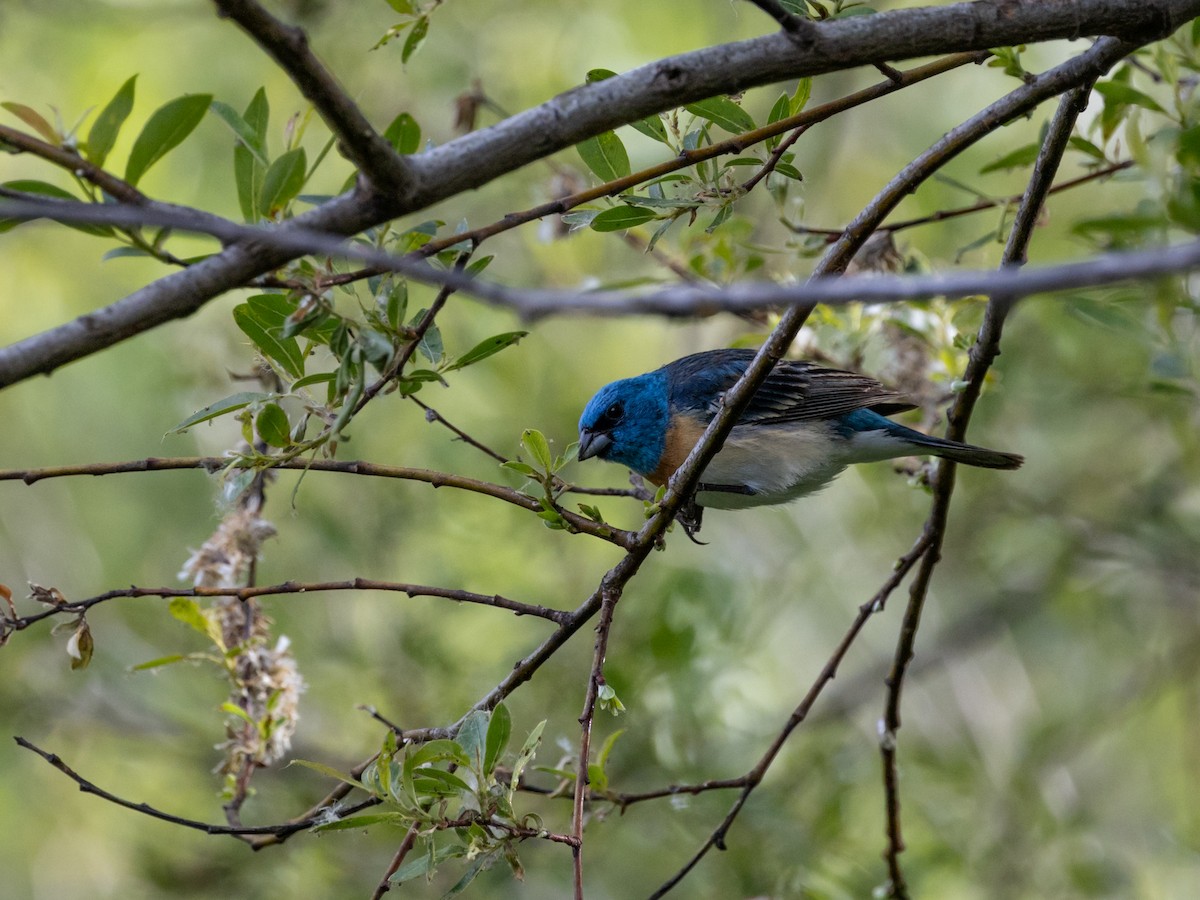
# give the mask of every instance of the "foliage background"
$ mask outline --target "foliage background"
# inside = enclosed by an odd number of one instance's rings
[[[1196,425],[1195,314],[1151,287],[1026,301],[1009,324],[1000,371],[974,422],[974,440],[1028,456],[1019,473],[964,472],[905,704],[901,754],[910,879],[917,897],[1184,896],[1200,879],[1198,630],[1200,457]],[[627,791],[739,774],[757,757],[818,671],[853,614],[919,532],[928,497],[884,464],[850,472],[824,493],[787,508],[708,515],[703,548],[674,535],[632,586],[618,617],[606,673],[628,711],[599,732],[625,728],[609,763],[613,785]],[[367,53],[392,20],[385,3],[290,3],[322,56],[377,123],[408,109],[435,142],[452,137],[453,101],[477,77],[495,102],[514,112],[579,83],[589,68],[627,69],[647,60],[774,28],[748,4],[614,2],[567,9],[548,0],[454,0],[438,10],[427,45],[403,68],[396,44]],[[3,654],[0,720],[116,793],[191,817],[219,821],[220,679],[187,665],[131,674],[130,665],[199,645],[158,599],[111,603],[90,618],[98,649],[89,670],[70,672],[61,637],[42,627],[17,636]],[[236,842],[181,831],[90,798],[33,756],[0,742],[0,866],[12,897],[364,896],[375,885],[401,835],[387,829],[297,838],[254,856]],[[615,547],[553,531],[507,505],[415,484],[332,477],[283,473],[269,492],[267,515],[279,529],[258,571],[261,582],[369,577],[442,584],[571,609],[619,556]],[[544,624],[428,598],[348,594],[279,597],[265,602],[309,683],[293,755],[345,769],[378,748],[379,728],[356,706],[367,703],[406,726],[441,724],[459,715],[542,636]],[[686,896],[862,897],[883,880],[877,723],[900,603],[871,622],[815,716],[793,739],[731,834],[727,853],[706,860]],[[250,42],[200,3],[19,1],[0,6],[0,95],[74,120],[140,72],[134,121],[181,92],[209,91],[240,110],[263,83],[278,121],[304,103]],[[230,392],[226,373],[247,371],[253,356],[229,317],[235,297],[0,396],[0,465],[11,467],[221,452],[237,439],[230,423],[161,436],[191,412]],[[215,489],[200,472],[178,472],[0,486],[0,582],[52,584],[74,598],[129,584],[166,584],[216,524]],[[728,317],[683,326],[639,319],[545,321],[522,343],[421,396],[485,443],[514,454],[522,428],[537,427],[566,447],[580,408],[598,385],[755,330]],[[1015,83],[981,66],[910,89],[813,129],[797,146],[805,223],[837,228],[918,150]],[[98,264],[103,242],[59,228],[27,226],[5,235],[0,337],[9,342],[111,301],[162,273],[158,264],[125,259]],[[589,824],[589,897],[644,895],[675,869],[722,816],[731,798],[715,793],[642,805]],[[530,226],[494,239],[492,277],[516,285],[573,287],[598,273],[614,281],[666,275],[632,248],[590,231],[553,242]],[[495,465],[394,396],[368,407],[339,455],[503,479]],[[509,701],[518,735],[549,719],[539,763],[553,765],[574,748],[592,644],[583,634]],[[236,217],[228,132],[213,117],[146,178],[147,191]],[[1033,245],[1034,261],[1070,258],[1088,249],[1071,225],[1160,196],[1152,173],[1055,196]],[[433,211],[437,218],[481,224],[545,198],[552,173],[537,166]],[[979,168],[1034,138],[1049,107],[959,157],[947,173],[997,197],[1022,190],[1022,171],[978,175]],[[528,843],[524,886],[497,867],[474,888],[483,895],[563,897],[571,868],[565,849]],[[315,771],[262,772],[246,820],[276,822],[315,802],[329,786]],[[993,213],[902,234],[901,247],[941,268],[996,223]],[[777,246],[786,236],[768,207],[708,239],[697,225],[668,253],[712,256],[716,240]],[[515,322],[458,297],[441,321],[448,345],[463,350]],[[949,184],[930,182],[897,215],[923,215],[974,199]],[[816,79],[814,104],[879,79],[873,70]],[[0,156],[0,179],[45,176],[32,160]],[[1066,57],[1074,47],[1032,47],[1025,64],[1036,71]],[[600,507],[620,525],[637,526],[639,504],[609,500]],[[588,483],[622,484],[617,467],[570,469]],[[767,257],[770,270],[803,272],[808,262],[786,252]],[[529,801],[549,822],[570,817],[565,800]],[[963,262],[984,268],[999,257],[995,242],[966,252]],[[828,324],[823,348],[853,342],[849,323]],[[336,191],[347,170],[330,164],[312,192]],[[745,102],[761,121],[778,91],[763,88]],[[652,145],[629,139],[636,164],[658,159]]]

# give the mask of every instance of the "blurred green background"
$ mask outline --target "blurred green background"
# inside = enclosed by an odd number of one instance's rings
[[[907,875],[917,897],[1189,897],[1200,882],[1200,561],[1200,487],[1194,302],[1167,284],[1025,301],[1012,317],[997,375],[971,427],[974,441],[1027,456],[1018,473],[964,470],[905,698],[900,754]],[[628,711],[598,719],[598,741],[620,728],[609,777],[621,792],[739,775],[750,767],[784,723],[853,617],[921,530],[929,495],[884,464],[851,471],[825,492],[789,507],[707,515],[702,547],[675,534],[632,583],[617,613],[606,673]],[[436,11],[427,44],[403,67],[398,42],[369,52],[396,17],[385,2],[296,2],[272,7],[309,28],[315,49],[380,126],[407,109],[437,144],[453,138],[454,100],[477,79],[497,105],[516,112],[580,83],[589,68],[628,69],[663,56],[768,31],[772,23],[746,3],[618,1],[583,6],[538,0],[451,0]],[[223,681],[215,669],[182,664],[139,674],[131,665],[203,645],[155,599],[113,601],[90,614],[97,653],[87,671],[69,671],[65,640],[44,623],[16,635],[0,653],[0,721],[115,794],[195,819],[219,822]],[[368,897],[402,836],[392,829],[299,836],[256,855],[234,841],[182,830],[81,794],[64,776],[6,738],[0,745],[0,867],[9,897]],[[410,483],[283,472],[269,488],[266,515],[278,529],[258,569],[260,582],[364,577],[443,585],[571,609],[620,556],[612,545],[545,529],[535,517],[483,497]],[[308,683],[292,755],[345,769],[377,750],[381,731],[357,706],[368,703],[406,728],[453,722],[550,631],[545,623],[427,598],[350,593],[283,596],[264,601]],[[883,805],[876,727],[904,593],[867,627],[811,719],[794,736],[730,833],[728,853],[710,855],[678,891],[680,897],[864,897],[883,882]],[[8,0],[0,8],[0,96],[74,123],[139,72],[135,124],[179,93],[211,92],[240,111],[263,84],[273,105],[272,140],[304,100],[246,37],[203,2]],[[9,468],[225,452],[239,437],[229,421],[163,436],[187,415],[232,391],[228,373],[249,370],[253,353],[229,317],[239,294],[98,355],[0,393],[0,466]],[[199,471],[0,483],[0,579],[22,599],[28,582],[55,586],[73,600],[127,585],[167,585],[220,520],[217,485]],[[476,438],[510,455],[528,426],[567,446],[581,406],[599,385],[763,330],[722,316],[683,326],[653,319],[544,321],[519,345],[419,395]],[[995,68],[969,67],[814,127],[795,147],[804,183],[793,190],[789,216],[816,228],[843,225],[919,150],[1018,83]],[[156,262],[100,259],[107,242],[59,228],[30,224],[0,237],[0,340],[7,344],[113,301],[166,272]],[[716,792],[599,815],[587,828],[588,897],[644,896],[682,864],[726,812],[733,795]],[[536,288],[670,278],[670,273],[613,236],[584,231],[561,241],[530,225],[487,242],[493,279]],[[518,483],[394,394],[369,405],[338,455]],[[509,700],[518,737],[548,719],[538,763],[555,766],[575,750],[592,643],[587,628]],[[237,218],[228,131],[212,116],[142,183],[151,195]],[[1034,263],[1080,257],[1094,250],[1071,225],[1159,197],[1153,170],[1053,197],[1031,248]],[[763,275],[804,275],[812,260],[788,249],[773,205],[752,197],[725,230],[682,229],[660,247],[680,261],[767,246]],[[1000,243],[962,250],[998,226],[992,212],[899,234],[900,251],[934,268],[994,265]],[[554,172],[537,165],[416,217],[478,226],[548,198]],[[1036,137],[1050,105],[965,152],[944,174],[997,197],[1021,192],[1026,173],[978,170]],[[500,867],[480,876],[475,896],[565,897],[572,867],[566,847],[526,842],[523,886]],[[319,773],[296,767],[259,773],[245,821],[268,824],[298,814],[331,787]],[[490,334],[520,327],[511,317],[456,296],[438,322],[458,353]],[[868,362],[887,354],[877,318],[829,320],[805,337],[831,355],[865,347]],[[935,180],[904,203],[899,218],[971,203],[973,194]],[[813,105],[880,79],[869,69],[816,79]],[[67,181],[27,156],[2,155],[0,177]],[[564,473],[587,484],[623,485],[623,472],[594,462]],[[1079,50],[1078,43],[1029,48],[1025,64],[1036,72]],[[555,831],[569,829],[568,801],[527,800]],[[339,159],[326,165],[309,192],[336,192],[349,172]],[[640,503],[602,498],[607,518],[636,528]],[[453,863],[432,884],[404,887],[411,896],[440,896],[458,877]],[[662,149],[629,133],[635,167],[662,159]],[[750,92],[744,106],[763,122],[779,88]],[[952,320],[968,332],[980,306],[963,305]],[[315,121],[304,141],[312,157],[326,137]],[[557,157],[587,179],[576,153]],[[1072,156],[1062,177],[1084,172]]]

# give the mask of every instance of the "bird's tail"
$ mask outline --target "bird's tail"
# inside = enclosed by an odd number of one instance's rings
[[[927,435],[907,428],[889,420],[889,431],[896,436],[904,439],[929,453],[955,462],[973,466],[998,469],[1017,469],[1023,464],[1024,458],[1018,454],[994,450],[973,445]]]

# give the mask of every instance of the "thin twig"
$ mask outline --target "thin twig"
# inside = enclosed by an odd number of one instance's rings
[[[976,213],[1019,204],[1023,197],[1023,193],[993,200],[984,200],[971,205],[947,210],[942,210],[923,216],[886,224],[880,229],[893,233],[920,226],[941,222]],[[1131,168],[1135,163],[1131,160],[1124,160],[1104,166],[1092,172],[1055,184],[1046,194],[1051,195],[1068,190]],[[831,241],[842,235],[845,229],[830,229],[805,226],[784,221],[784,226],[794,233],[815,235],[825,237]]]
[[[122,473],[198,469],[213,473],[228,469],[251,468],[257,465],[263,468],[306,471],[329,472],[416,481],[438,487],[451,487],[499,499],[535,513],[544,509],[539,499],[511,488],[458,475],[432,470],[382,465],[360,461],[344,461],[323,459],[309,460],[304,459],[244,461],[220,457],[191,457],[153,458],[132,461],[23,469],[0,469],[0,481],[20,480],[29,485],[47,478],[85,475],[98,476]],[[608,525],[602,525],[576,513],[559,510],[571,529],[603,539],[627,549],[632,545],[634,534]]]
[[[74,615],[106,602],[120,598],[165,597],[234,597],[244,602],[257,597],[337,591],[376,591],[404,593],[411,598],[422,596],[433,597],[509,610],[519,616],[531,616],[545,619],[561,625],[569,613],[543,606],[518,602],[499,595],[486,595],[462,590],[432,586],[356,578],[342,581],[310,582],[291,581],[272,585],[236,587],[134,587],[112,590],[86,599],[62,604],[38,613],[12,619],[2,615],[5,625],[15,631],[23,630],[40,621],[59,615]]]
[[[54,145],[5,125],[0,125],[0,142],[20,151],[33,154],[91,183],[121,203],[140,206],[149,202],[149,198],[129,183],[109,173],[100,167],[85,159],[72,149]]]
[[[910,587],[910,596],[901,625],[889,678],[880,738],[887,821],[887,845],[884,856],[888,866],[890,897],[905,900],[910,894],[898,858],[905,848],[901,827],[898,772],[896,764],[901,695],[905,675],[913,656],[915,640],[934,569],[940,557],[955,480],[956,466],[943,459],[933,482],[934,497],[925,530],[931,544]],[[1028,244],[1079,114],[1086,108],[1093,77],[1063,95],[1041,149],[1003,255],[1002,266],[1014,268],[1024,264]],[[997,355],[1004,321],[1014,301],[1010,296],[1000,295],[990,298],[984,320],[963,377],[969,387],[960,394],[949,416],[948,437],[962,441],[988,369]]]
[[[81,792],[91,794],[121,807],[176,825],[200,831],[212,835],[251,836],[270,836],[280,839],[310,828],[322,820],[317,816],[274,825],[258,826],[233,826],[209,823],[185,818],[165,812],[145,803],[135,803],[115,795],[84,778],[63,761],[57,754],[46,751],[20,736],[14,736],[15,742],[23,748],[34,752],[77,784]],[[372,800],[340,812],[336,819],[377,804],[377,800]],[[329,812],[325,811],[323,815],[328,818]]]
[[[779,733],[751,770],[734,781],[742,790],[726,816],[689,860],[651,895],[651,900],[662,897],[679,884],[712,848],[725,850],[725,837],[751,794],[760,783],[790,735],[805,720],[822,691],[836,676],[840,664],[869,618],[882,611],[890,595],[916,563],[927,552],[929,545],[928,535],[923,533],[911,549],[898,560],[893,572],[873,597],[859,607],[854,620],[812,684]]]
[[[419,833],[418,824],[414,822],[407,830],[403,839],[372,895],[371,900],[378,900],[391,890],[390,878],[401,866],[405,858],[412,848]]]
[[[409,399],[422,409],[428,422],[441,424],[455,434],[460,440],[484,453],[500,463],[508,462],[508,458],[474,438],[445,418],[442,414],[425,403],[415,395],[409,395]]]

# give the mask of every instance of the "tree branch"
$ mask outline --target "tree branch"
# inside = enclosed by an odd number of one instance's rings
[[[696,100],[781,80],[898,59],[1105,33],[1163,35],[1200,13],[1200,0],[1107,0],[1103,3],[1054,2],[1011,0],[1001,6],[983,0],[945,7],[909,9],[814,24],[812,47],[799,50],[789,35],[782,33],[704,49],[659,61],[621,75],[575,89],[533,109],[405,160],[412,178],[412,190],[401,197],[360,192],[343,195],[287,223],[279,230],[306,229],[349,235],[487,183],[501,175],[616,126]],[[238,244],[181,272],[168,276],[107,307],[0,350],[0,387],[52,370],[170,320],[187,316],[215,297],[275,268],[299,254]]]
[[[331,472],[423,482],[435,487],[450,487],[496,498],[536,513],[545,510],[537,498],[505,486],[432,470],[382,465],[360,461],[290,459],[263,463],[263,468],[290,470]],[[156,458],[152,457],[133,461],[24,469],[0,469],[0,481],[20,480],[28,484],[49,478],[83,475],[96,476],[134,472],[200,469],[213,473],[228,468],[249,468],[237,461],[222,457],[188,457]],[[632,533],[607,525],[602,525],[580,515],[564,509],[559,511],[573,530],[606,540],[627,549],[634,545],[635,537]]]
[[[519,616],[532,616],[546,619],[561,625],[570,614],[566,611],[512,600],[497,594],[488,595],[450,588],[358,578],[338,581],[312,582],[291,581],[272,585],[235,587],[134,587],[112,590],[86,599],[63,603],[39,613],[14,618],[0,613],[0,630],[21,631],[40,621],[59,615],[80,613],[100,604],[120,598],[165,597],[234,597],[244,601],[255,597],[339,591],[376,591],[405,593],[410,598],[421,596],[445,598],[456,602],[483,605],[510,611]]]
[[[930,544],[910,588],[910,598],[904,614],[887,685],[887,694],[880,736],[888,836],[885,858],[888,866],[891,897],[903,900],[910,895],[899,863],[899,855],[905,848],[901,829],[898,775],[896,767],[897,733],[900,727],[900,700],[905,675],[913,656],[915,640],[934,569],[940,558],[955,481],[955,464],[942,460],[933,484],[934,498],[924,532]],[[1079,114],[1086,108],[1092,79],[1063,95],[1036,161],[1030,182],[1018,212],[1003,256],[1002,267],[1015,268],[1023,264],[1036,221],[1061,161]],[[986,374],[998,352],[1004,320],[1014,301],[1011,295],[992,296],[963,378],[969,386],[958,397],[949,417],[948,438],[962,441]]]
[[[200,831],[210,835],[229,835],[237,837],[268,836],[283,839],[297,832],[306,830],[323,820],[317,816],[281,824],[262,826],[234,826],[213,824],[181,817],[160,810],[145,803],[135,803],[110,793],[81,776],[56,754],[43,750],[21,736],[14,736],[14,740],[20,747],[34,752],[77,784],[81,792],[94,795],[118,806],[176,825]],[[363,803],[341,811],[335,818],[340,818],[379,803],[372,798]]]

